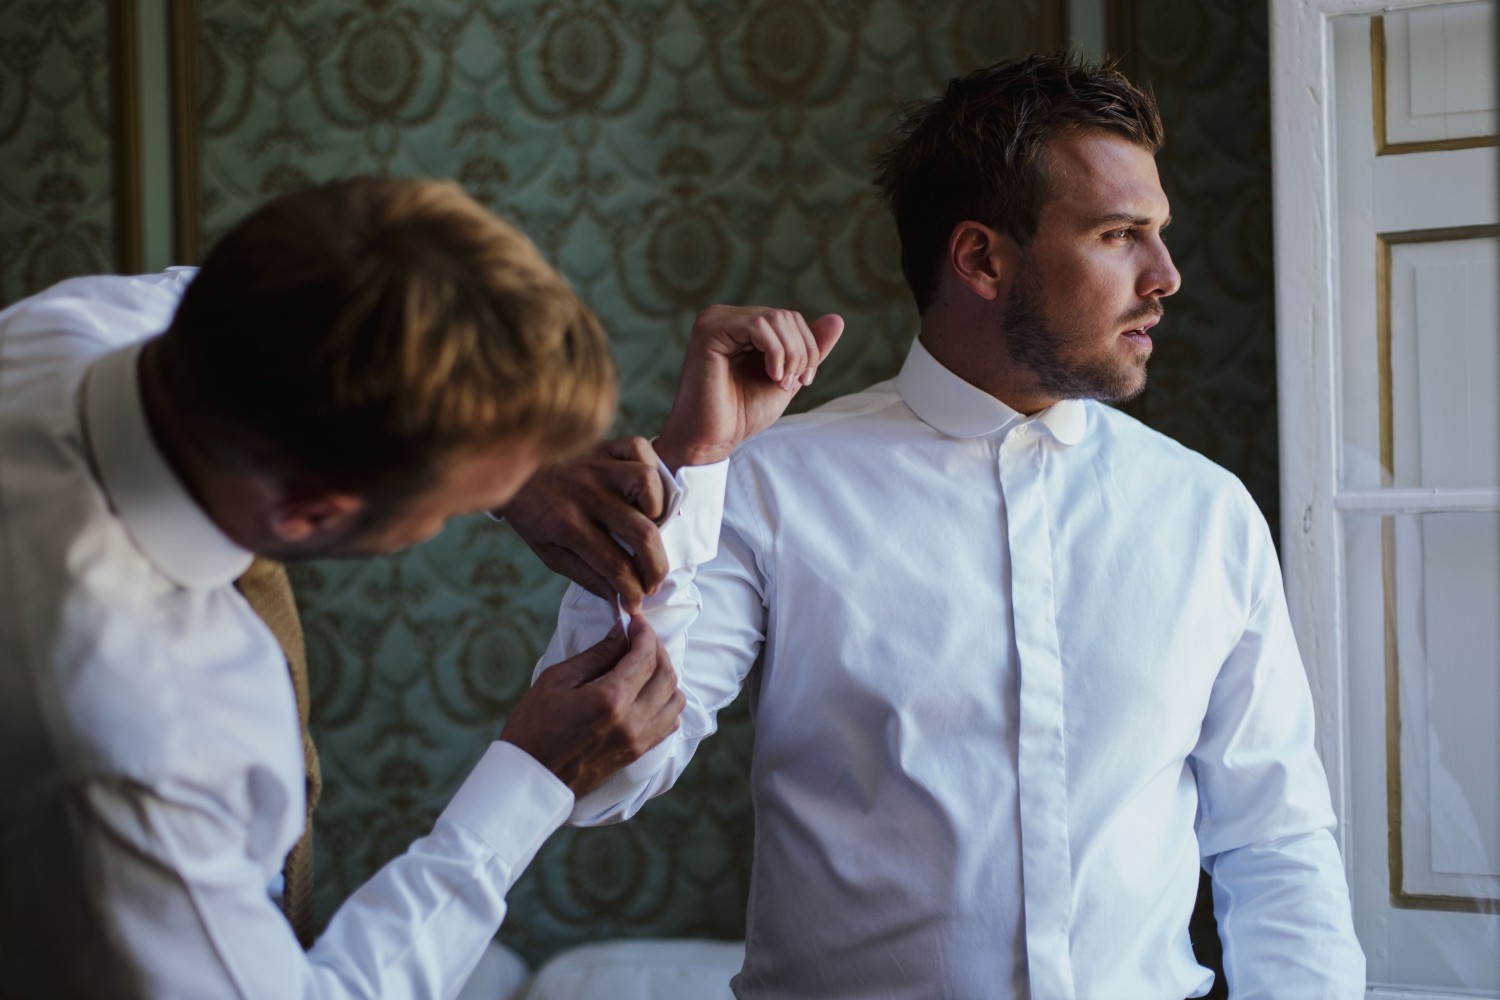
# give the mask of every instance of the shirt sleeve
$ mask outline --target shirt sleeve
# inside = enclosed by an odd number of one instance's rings
[[[675,513],[660,529],[670,568],[659,592],[646,600],[642,609],[663,643],[678,674],[685,704],[676,732],[632,764],[577,801],[569,822],[590,825],[624,820],[635,814],[651,797],[671,788],[688,764],[701,741],[716,731],[716,714],[734,700],[754,664],[764,638],[765,608],[761,575],[752,546],[736,522],[734,496],[725,501],[726,482],[732,476],[728,462],[680,469],[676,480],[682,498]],[[617,618],[613,606],[575,585],[564,595],[557,628],[536,670],[537,675],[558,662],[579,653],[605,636]]]
[[[1198,836],[1205,869],[1211,874],[1228,987],[1236,1000],[1358,998],[1365,992],[1365,959],[1354,934],[1348,888],[1332,831],[1334,823],[1325,773],[1315,750],[1313,703],[1285,603],[1280,574],[1268,530],[1246,496],[1252,530],[1248,563],[1251,596],[1247,624],[1214,683],[1200,738],[1191,759],[1199,790]]]
[[[142,995],[169,998],[405,998],[451,996],[460,988],[505,916],[505,894],[546,838],[561,824],[573,802],[571,792],[535,760],[512,744],[492,743],[431,830],[383,868],[345,902],[310,952],[303,953],[283,916],[267,894],[260,868],[249,861],[244,842],[257,830],[224,807],[209,788],[155,787],[96,780],[87,792],[103,832],[98,836],[105,910],[141,975]],[[267,778],[264,791],[274,795],[275,784]]]

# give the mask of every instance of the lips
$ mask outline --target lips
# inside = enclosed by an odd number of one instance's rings
[[[1122,331],[1121,335],[1132,342],[1142,346],[1150,347],[1152,342],[1149,332],[1160,320],[1160,311],[1154,311],[1146,316],[1143,322],[1138,326]]]
[[[1149,350],[1154,344],[1149,334],[1149,330],[1159,322],[1159,317],[1152,317],[1139,326],[1122,332],[1121,336],[1137,347]]]

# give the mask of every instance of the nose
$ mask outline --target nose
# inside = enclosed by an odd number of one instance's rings
[[[1167,297],[1176,293],[1181,286],[1181,278],[1166,245],[1158,236],[1154,241],[1155,245],[1149,261],[1142,272],[1140,293],[1142,297],[1157,298]]]

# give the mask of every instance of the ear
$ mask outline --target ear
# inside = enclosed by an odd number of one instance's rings
[[[288,494],[276,501],[271,510],[269,528],[278,541],[284,543],[295,543],[322,536],[336,535],[351,524],[364,507],[363,500],[353,494],[331,491],[320,491],[306,494]]]
[[[973,220],[966,220],[957,224],[950,235],[947,248],[947,261],[953,276],[974,294],[984,299],[993,301],[999,297],[1003,280],[1006,276],[1010,240],[991,227]]]

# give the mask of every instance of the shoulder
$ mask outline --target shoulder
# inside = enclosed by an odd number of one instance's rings
[[[1101,452],[1141,466],[1143,472],[1157,480],[1170,475],[1174,483],[1192,486],[1209,493],[1248,497],[1248,493],[1237,476],[1200,453],[1112,406],[1094,401],[1086,401],[1089,426],[1088,437]]]
[[[100,564],[100,570],[74,576],[65,597],[49,663],[82,762],[95,773],[125,776],[148,785],[174,784],[216,789],[226,802],[244,796],[240,779],[258,769],[288,775],[300,766],[296,710],[285,661],[272,636],[229,585],[202,589],[179,587],[132,553]],[[254,803],[241,801],[237,807],[248,815]]]
[[[764,539],[790,522],[820,522],[822,513],[808,516],[834,502],[846,507],[860,504],[871,480],[885,481],[892,451],[921,424],[901,398],[892,380],[833,400],[805,413],[785,417],[767,430],[741,445],[731,459],[725,497],[725,525],[742,529],[752,521]]]
[[[165,604],[177,589],[137,552],[121,525],[105,512],[88,520],[55,556],[55,564],[36,566],[38,578],[46,581],[55,618],[32,625],[37,668],[48,674],[84,765],[97,773],[120,774],[152,784],[183,756],[183,725],[189,719],[182,703],[182,679],[171,634],[172,616]]]
[[[1272,543],[1266,519],[1242,481],[1233,473],[1194,450],[1113,407],[1092,401],[1088,403],[1089,426],[1078,457],[1089,467],[1089,478],[1109,482],[1112,506],[1116,515],[1129,515],[1181,537],[1185,532],[1216,539],[1214,546],[1233,562],[1242,562]]]
[[[93,353],[101,353],[164,331],[197,270],[190,268],[175,268],[159,274],[134,276],[93,276],[65,280],[0,312],[0,334],[11,353],[17,344],[45,345],[55,352],[76,349],[79,344],[94,344]]]
[[[0,481],[0,543],[5,555],[0,570],[0,634],[6,636],[0,659],[31,676],[36,702],[27,709],[41,713],[54,742],[83,771],[155,783],[175,763],[192,757],[186,729],[203,719],[188,703],[191,671],[183,670],[183,637],[202,620],[194,611],[204,602],[165,577],[139,550],[89,473],[82,457],[68,450],[45,462],[35,456],[21,467],[28,473]]]
[[[836,448],[849,439],[884,433],[892,423],[912,419],[896,387],[895,379],[890,379],[873,385],[863,390],[837,398],[804,413],[787,416],[739,447],[732,461],[752,465],[800,451]]]
[[[1172,539],[1197,538],[1197,548],[1229,568],[1232,578],[1244,580],[1268,572],[1276,563],[1275,545],[1266,518],[1248,489],[1235,474],[1196,451],[1111,406],[1090,401],[1088,443],[1092,451],[1082,457],[1108,476],[1120,503],[1116,515],[1133,506],[1132,517],[1165,533],[1161,543],[1165,551],[1172,547]]]
[[[153,619],[132,588],[152,584],[149,573],[132,573],[128,564],[113,566],[108,584],[101,586],[99,568],[88,565],[113,543],[106,533],[92,531],[73,544],[55,538],[46,544],[31,544],[21,559],[11,560],[1,592],[8,607],[0,610],[0,631],[7,637],[0,653],[8,669],[28,675],[19,704],[12,705],[24,740],[45,740],[49,754],[67,773],[95,777],[124,777],[138,783],[157,785],[169,774],[174,763],[191,758],[182,724],[191,717],[181,710],[181,692],[170,664],[173,654],[152,626]],[[24,589],[17,591],[17,575],[24,572]]]

